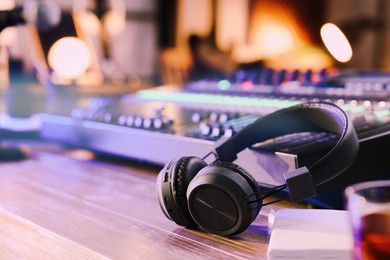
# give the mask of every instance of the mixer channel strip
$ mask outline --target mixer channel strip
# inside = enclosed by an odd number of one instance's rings
[[[153,88],[155,89],[142,90],[136,93],[118,97],[100,97],[92,98],[86,107],[78,107],[73,109],[70,114],[57,115],[49,114],[43,115],[43,124],[42,133],[43,137],[95,150],[162,164],[171,158],[183,154],[192,154],[201,156],[207,153],[215,141],[223,136],[230,137],[261,116],[271,113],[279,109],[306,102],[309,98],[297,99],[274,97],[263,97],[243,95],[237,96],[222,94],[212,94],[165,87]],[[387,126],[390,121],[389,101],[347,100],[326,100],[330,102],[334,102],[344,109],[353,122],[361,138],[387,131]],[[322,136],[310,135],[311,139],[299,137],[290,137],[288,142],[276,144],[272,147],[268,144],[266,149],[273,149],[286,152],[302,150],[303,144],[317,146],[319,142],[326,143]],[[160,156],[150,156],[151,150],[164,151]],[[140,146],[134,149],[134,144],[140,142]],[[122,136],[122,140],[116,140],[115,136]]]

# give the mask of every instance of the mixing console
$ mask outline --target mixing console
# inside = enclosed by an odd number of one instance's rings
[[[354,72],[340,73],[334,70],[293,72],[266,70],[255,73],[249,71],[239,71],[228,77],[219,77],[191,82],[182,87],[164,86],[141,90],[131,94],[115,96],[100,96],[77,102],[71,110],[62,109],[50,114],[43,114],[41,136],[45,138],[92,150],[126,157],[161,165],[172,159],[186,155],[204,157],[212,148],[216,140],[222,137],[230,137],[257,118],[282,108],[309,101],[317,101],[321,100],[335,103],[344,109],[354,124],[359,136],[360,150],[356,163],[336,182],[347,184],[361,180],[375,178],[390,170],[385,164],[386,160],[383,150],[387,148],[388,134],[390,127],[390,74],[374,72]],[[248,170],[264,186],[283,184],[282,173],[302,165],[309,165],[331,147],[336,138],[328,133],[301,133],[280,137],[257,145],[240,153],[236,162]]]

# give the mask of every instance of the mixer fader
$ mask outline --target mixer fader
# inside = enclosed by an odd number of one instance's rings
[[[335,103],[345,110],[357,129],[361,150],[356,164],[351,167],[354,175],[353,180],[346,177],[340,180],[348,183],[368,178],[364,172],[374,164],[378,172],[371,173],[373,178],[390,169],[385,164],[384,154],[378,151],[385,149],[389,141],[388,132],[390,128],[390,74],[375,72],[339,72],[335,70],[323,70],[316,72],[309,70],[303,72],[265,69],[260,72],[246,71],[242,70],[228,76],[219,76],[190,82],[184,86],[163,86],[140,90],[134,93],[116,96],[97,96],[76,104],[70,111],[60,111],[42,115],[42,137],[100,152],[117,155],[161,165],[174,158],[189,155],[202,157],[208,153],[218,139],[222,137],[230,137],[258,118],[282,108],[310,101],[325,101]],[[240,165],[246,167],[264,186],[282,183],[280,174],[301,164],[309,164],[327,150],[337,138],[328,133],[300,133],[274,139],[260,144],[249,151],[244,151],[238,159]]]

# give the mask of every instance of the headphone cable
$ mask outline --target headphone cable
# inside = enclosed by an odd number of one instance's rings
[[[287,186],[286,184],[282,184],[282,185],[277,186],[273,188],[269,191],[266,193],[261,197],[255,200],[247,202],[249,203],[247,204],[255,203],[261,201],[270,196],[281,191],[282,191],[287,188]],[[288,199],[286,198],[282,198],[280,199],[279,199],[262,204],[262,206],[268,205],[271,204],[284,200]],[[255,193],[250,195],[251,196],[246,196],[249,197],[255,195],[257,195],[256,196],[261,194],[261,191],[259,191]]]

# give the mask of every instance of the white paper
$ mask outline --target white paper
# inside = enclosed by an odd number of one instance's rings
[[[352,259],[353,241],[352,233],[347,211],[340,210],[300,209],[283,209],[276,212],[272,219],[271,235],[267,253],[268,259]]]

